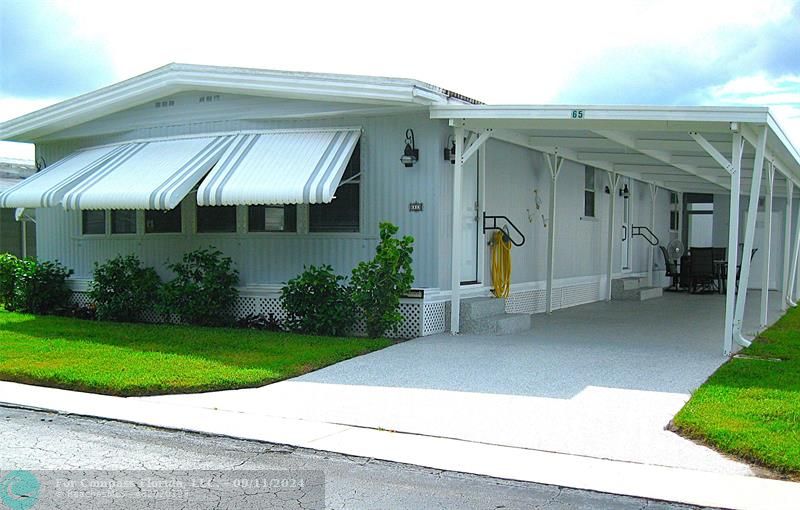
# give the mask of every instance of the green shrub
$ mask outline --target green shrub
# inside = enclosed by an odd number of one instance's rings
[[[238,271],[234,269],[232,260],[213,247],[207,249],[200,249],[184,254],[182,261],[168,266],[176,275],[174,279],[163,285],[160,311],[167,316],[174,314],[184,323],[213,326],[229,325],[233,323],[232,308],[238,297],[236,286],[239,280]]]
[[[16,270],[20,263],[20,259],[9,253],[2,253],[0,256],[0,303],[5,308],[10,310],[14,299],[15,276]]]
[[[394,237],[398,230],[398,226],[385,222],[380,224],[380,240],[373,260],[359,263],[357,267],[353,269],[351,283],[353,300],[364,318],[368,335],[373,338],[381,336],[387,331],[401,323],[403,318],[399,311],[400,298],[409,291],[414,280],[412,267],[413,239],[410,235],[399,239]]]
[[[344,336],[354,323],[354,309],[349,290],[344,283],[347,278],[334,274],[332,266],[326,265],[318,267],[312,265],[305,269],[303,273],[288,282],[281,292],[281,304],[287,314],[285,325],[289,330],[309,334],[336,336]]]
[[[67,305],[71,292],[66,283],[66,279],[74,272],[57,262],[44,261],[40,262],[33,258],[27,258],[18,261],[14,271],[14,291],[10,309],[16,311],[41,314],[58,312],[64,309]]]
[[[97,319],[127,322],[133,322],[141,320],[143,313],[151,309],[157,300],[161,282],[155,270],[150,267],[142,267],[141,262],[135,255],[120,255],[101,264],[95,263],[94,276],[89,288],[89,296],[95,305]]]

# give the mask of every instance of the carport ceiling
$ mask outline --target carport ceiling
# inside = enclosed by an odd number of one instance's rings
[[[738,129],[749,143],[745,143],[742,161],[742,192],[750,190],[755,154],[754,146],[758,128],[769,125],[767,159],[774,162],[777,171],[800,183],[800,163],[796,152],[765,108],[713,108],[701,107],[672,109],[660,107],[606,107],[458,106],[432,106],[431,117],[450,120],[451,125],[477,132],[491,130],[494,138],[551,154],[557,153],[566,159],[614,172],[679,192],[727,193],[730,189],[730,174],[693,138],[692,133],[699,134],[728,160],[732,159],[732,133]],[[777,185],[776,194],[785,193],[785,185]]]

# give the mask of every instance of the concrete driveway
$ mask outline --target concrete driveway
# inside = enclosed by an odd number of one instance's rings
[[[644,302],[602,302],[535,316],[533,330],[519,335],[496,337],[445,334],[412,340],[296,378],[259,388],[192,395],[147,397],[142,400],[324,422],[597,458],[733,474],[752,474],[751,469],[664,429],[692,392],[725,360],[721,353],[721,333],[724,304],[723,295],[666,294],[663,298]],[[745,329],[755,329],[759,294],[751,291]],[[779,317],[777,293],[773,298],[772,321]]]

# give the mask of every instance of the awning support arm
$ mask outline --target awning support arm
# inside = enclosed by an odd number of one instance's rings
[[[548,154],[544,154],[546,160],[550,171],[551,178],[549,204],[549,216],[547,224],[548,228],[548,245],[547,268],[546,297],[546,311],[549,315],[552,311],[552,296],[554,272],[556,212],[557,183],[564,159],[558,155],[557,149],[553,155]]]
[[[742,254],[741,269],[739,281],[739,287],[736,300],[736,308],[734,318],[734,341],[745,347],[749,346],[751,342],[742,335],[742,325],[746,301],[748,283],[751,265],[751,255],[753,246],[759,197],[764,163],[764,157],[767,135],[767,127],[763,126],[758,135],[748,207],[744,246]],[[730,267],[728,272],[736,271],[736,267]]]
[[[612,172],[607,173],[609,185],[609,210],[608,233],[607,258],[606,279],[607,288],[606,289],[606,300],[611,301],[611,283],[613,270],[614,234],[615,230],[615,204],[616,190],[618,186],[620,177],[618,173]]]
[[[468,161],[470,157],[482,147],[492,136],[492,129],[488,129],[484,131],[466,148],[462,157],[463,162]]]
[[[701,135],[696,132],[689,132],[688,134],[724,169],[730,174],[732,174],[734,170],[733,164],[729,161],[709,142]]]

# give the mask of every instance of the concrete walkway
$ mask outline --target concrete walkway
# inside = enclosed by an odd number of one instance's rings
[[[203,394],[121,399],[0,382],[0,402],[294,445],[458,471],[695,504],[733,508],[778,508],[781,502],[800,501],[800,485],[755,477],[751,469],[663,429],[696,387],[725,360],[721,354],[722,296],[667,295],[662,299],[643,302],[598,303],[534,317],[534,330],[520,336],[492,337],[442,335],[413,340],[297,378],[260,388]],[[753,329],[759,293],[750,293],[746,329]]]

